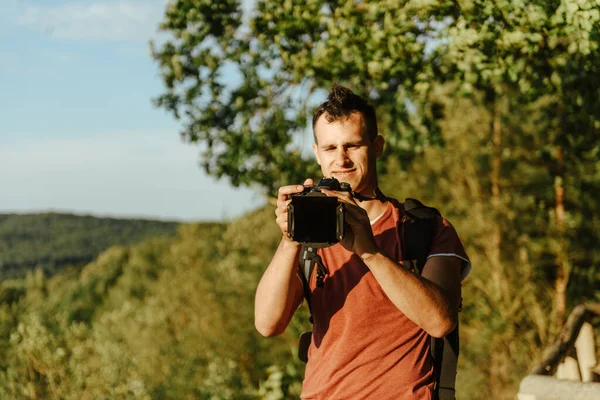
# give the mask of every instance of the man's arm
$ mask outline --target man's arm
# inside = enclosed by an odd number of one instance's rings
[[[283,238],[274,256],[262,277],[258,285],[255,298],[255,326],[259,333],[266,337],[276,336],[284,332],[294,313],[302,301],[303,293],[302,283],[297,274],[298,268],[298,258],[300,250],[300,246]]]
[[[369,269],[392,303],[412,321],[433,337],[442,337],[453,330],[457,323],[459,306],[461,295],[461,271],[463,260],[456,257],[442,256],[430,257],[425,264],[421,276],[415,274],[388,257],[377,245],[374,238],[368,216],[365,210],[359,207],[352,197],[344,192],[322,191],[328,195],[333,195],[347,204],[346,211],[346,221],[350,229],[341,243],[344,247],[358,255]]]
[[[276,213],[276,221],[282,232],[283,236],[277,249],[272,259],[264,273],[257,287],[255,298],[255,326],[261,335],[268,337],[275,336],[283,333],[303,298],[303,285],[298,273],[298,263],[301,245],[287,237],[288,209],[289,195],[303,191],[303,185],[292,185],[279,188]],[[312,180],[306,180],[304,185],[313,185]]]
[[[406,269],[377,250],[370,254],[365,254],[361,257],[393,304],[411,320],[433,337],[443,337],[454,329],[458,320],[458,311],[461,295],[460,273],[463,261],[456,257],[440,256],[432,257],[426,262],[421,277]]]

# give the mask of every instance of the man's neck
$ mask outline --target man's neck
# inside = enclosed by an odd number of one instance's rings
[[[387,201],[383,202],[379,200],[374,200],[372,201],[364,201],[358,203],[360,207],[367,211],[368,216],[369,220],[373,220],[383,214],[387,208]]]

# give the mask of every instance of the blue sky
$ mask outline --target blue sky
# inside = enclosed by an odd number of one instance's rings
[[[126,217],[144,217],[190,221],[231,219],[265,203],[258,191],[232,188],[226,180],[217,181],[206,176],[198,166],[198,148],[180,142],[178,123],[161,109],[154,108],[150,101],[164,90],[157,65],[149,55],[148,40],[157,37],[157,26],[163,14],[167,0],[0,0],[0,212],[34,212],[47,210]]]

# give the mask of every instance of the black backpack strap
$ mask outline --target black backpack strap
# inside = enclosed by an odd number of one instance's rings
[[[441,400],[455,400],[455,384],[459,351],[459,333],[458,323],[454,330],[443,338],[431,338],[432,354],[434,362],[434,370],[436,374],[436,382],[434,390],[434,399]]]
[[[423,205],[420,201],[408,198],[402,205],[404,213],[406,217],[402,224],[402,229],[401,233],[402,241],[401,245],[404,261],[412,262],[416,272],[420,275],[427,259],[433,236],[437,223],[437,219],[442,217],[437,209]]]
[[[312,315],[311,302],[310,298],[311,294],[309,282],[316,265],[317,268],[317,281],[316,283],[317,287],[323,287],[324,283],[324,277],[328,274],[328,270],[323,263],[321,258],[317,253],[316,249],[312,248],[313,247],[302,246],[301,250],[302,258],[302,262],[301,266],[302,272],[301,277],[303,278],[304,296],[307,301],[311,315],[311,324],[312,322]]]
[[[314,249],[303,245],[301,249],[302,261],[300,267],[302,272],[300,275],[302,280],[303,286],[304,297],[306,300],[309,309],[310,317],[310,322],[313,322],[311,302],[311,293],[309,284],[311,275],[315,265],[316,264],[313,258],[310,254],[314,253]]]
[[[421,274],[428,256],[437,223],[441,215],[437,209],[425,206],[420,201],[408,198],[402,205],[406,218],[402,221],[401,234],[401,243],[404,262],[411,262],[417,274]],[[435,381],[434,390],[434,400],[455,400],[455,383],[459,350],[458,324],[455,329],[443,338],[437,338],[431,337],[431,354],[434,366]]]
[[[301,249],[302,260],[300,267],[302,273],[300,275],[303,285],[304,298],[305,298],[308,306],[310,315],[309,319],[312,325],[313,321],[311,301],[310,279],[316,265],[317,267],[317,287],[322,287],[324,284],[324,277],[328,272],[316,250],[316,249],[303,245]],[[308,361],[308,348],[309,348],[312,336],[312,332],[306,332],[301,335],[299,342],[298,358],[305,363]]]

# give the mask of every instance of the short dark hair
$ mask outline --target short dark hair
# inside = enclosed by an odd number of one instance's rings
[[[315,126],[320,116],[325,114],[326,121],[330,123],[347,118],[354,112],[358,112],[362,114],[364,121],[363,131],[365,129],[370,140],[372,141],[378,136],[378,131],[376,117],[374,108],[364,99],[347,88],[334,83],[329,93],[327,100],[318,107],[313,116],[313,120],[312,124],[314,137],[316,143],[316,135],[314,131]]]

